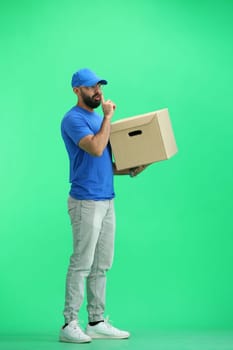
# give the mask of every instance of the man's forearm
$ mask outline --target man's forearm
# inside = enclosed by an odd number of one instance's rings
[[[146,165],[140,166],[133,168],[118,170],[117,169],[115,163],[113,163],[113,167],[114,175],[131,175],[129,176],[134,177],[136,176],[146,169],[149,165],[150,164]]]
[[[113,167],[114,175],[130,175],[130,169],[117,170],[116,165],[117,164],[113,163]]]
[[[102,155],[103,152],[107,145],[109,141],[110,133],[110,119],[104,118],[100,129],[98,133],[93,136],[91,140],[93,149],[94,149],[96,154],[98,155]]]

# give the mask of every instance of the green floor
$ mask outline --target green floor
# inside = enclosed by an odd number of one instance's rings
[[[57,340],[57,335],[55,334],[47,336],[39,335],[9,336],[5,335],[0,337],[0,350],[61,350],[83,348],[87,350],[138,350],[233,350],[233,331],[220,331],[198,332],[167,332],[139,331],[133,333],[130,339],[126,340],[96,340],[89,344],[79,344],[59,343]]]

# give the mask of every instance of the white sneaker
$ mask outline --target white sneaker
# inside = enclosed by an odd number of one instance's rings
[[[78,323],[77,320],[73,320],[64,328],[61,329],[60,334],[60,339],[58,339],[62,342],[81,343],[86,343],[91,342],[91,338],[83,332]]]
[[[92,326],[88,325],[86,329],[86,334],[90,336],[93,339],[126,339],[130,337],[130,333],[126,331],[120,330],[114,327],[110,324],[109,325],[108,320],[103,321],[105,322],[101,322],[94,326]]]

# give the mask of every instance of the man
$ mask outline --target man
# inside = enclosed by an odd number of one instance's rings
[[[97,338],[124,339],[130,336],[129,332],[120,330],[110,325],[108,321],[104,319],[106,278],[106,271],[110,269],[113,259],[115,226],[113,174],[129,174],[133,177],[144,170],[144,166],[131,170],[117,171],[115,166],[112,162],[111,148],[109,143],[110,129],[110,122],[116,106],[111,100],[105,100],[101,89],[101,85],[106,85],[107,81],[97,76],[94,72],[86,68],[80,70],[73,75],[71,84],[74,92],[78,98],[78,103],[64,117],[61,124],[62,135],[68,154],[70,162],[70,177],[71,187],[68,203],[68,210],[72,226],[73,236],[73,253],[70,259],[66,282],[66,292],[64,313],[65,323],[60,332],[60,340],[66,342],[85,343]],[[77,318],[78,313],[83,301],[85,281],[87,289],[87,299],[88,323],[85,334],[79,325]],[[104,116],[103,118],[93,110],[101,105]]]

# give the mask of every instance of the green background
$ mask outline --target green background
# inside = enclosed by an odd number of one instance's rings
[[[105,97],[117,102],[115,120],[163,108],[169,109],[179,151],[172,159],[152,165],[137,178],[115,177],[117,224],[116,248],[114,265],[108,276],[107,310],[116,325],[130,329],[229,329],[233,327],[233,281],[232,277],[233,257],[233,226],[232,222],[233,170],[232,156],[233,146],[232,68],[233,50],[232,38],[233,4],[232,0],[212,1],[133,0],[101,1],[56,0],[26,1],[11,0],[0,4],[1,74],[1,145],[0,258],[1,273],[0,302],[1,306],[0,333],[41,332],[57,331],[63,322],[64,285],[71,247],[71,230],[66,210],[66,200],[69,189],[68,178],[68,159],[60,134],[60,121],[66,111],[77,102],[70,86],[71,73],[80,68],[89,67],[108,80],[109,84],[105,89]],[[86,323],[86,311],[84,305],[80,316]]]

